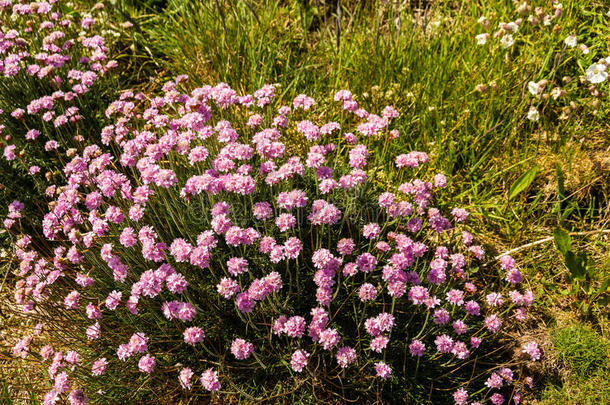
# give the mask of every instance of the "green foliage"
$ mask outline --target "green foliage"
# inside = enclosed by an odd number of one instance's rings
[[[511,200],[519,194],[527,189],[531,184],[534,180],[539,170],[539,166],[534,166],[518,178],[513,184],[510,188],[509,191],[508,199]]]
[[[579,325],[575,325],[564,328],[560,328],[554,331],[552,335],[552,340],[557,357],[579,378],[585,378],[603,368],[608,368],[609,344],[594,331],[587,327]]]
[[[573,379],[566,381],[564,385],[560,386],[551,385],[545,388],[540,403],[542,405],[554,405],[558,404],[575,405],[597,405],[606,403],[610,395],[610,384],[607,383],[610,378],[609,370],[601,370],[585,379]]]
[[[556,228],[553,234],[555,243],[559,251],[563,257],[565,266],[568,270],[567,281],[571,284],[561,292],[564,295],[571,295],[577,302],[577,308],[587,315],[591,309],[593,304],[598,304],[604,307],[608,302],[608,289],[610,282],[607,272],[597,266],[591,257],[583,250],[577,252],[573,249],[570,235],[564,230],[560,228]]]

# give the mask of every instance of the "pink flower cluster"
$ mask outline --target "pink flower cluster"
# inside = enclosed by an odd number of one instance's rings
[[[389,349],[402,350],[412,360],[452,362],[467,361],[484,340],[491,339],[513,320],[522,321],[533,302],[533,293],[520,289],[521,275],[514,260],[507,256],[499,260],[509,291],[478,289],[471,269],[479,265],[486,253],[463,228],[469,212],[458,207],[448,212],[435,206],[435,190],[448,186],[446,177],[438,174],[429,182],[415,177],[401,184],[376,187],[364,171],[372,161],[375,136],[395,140],[388,126],[400,114],[390,105],[379,116],[360,109],[349,91],[339,91],[335,97],[351,115],[345,123],[328,122],[320,126],[305,111],[316,108],[316,101],[301,94],[291,104],[271,112],[276,89],[269,84],[251,95],[239,95],[227,85],[205,86],[183,94],[179,89],[184,77],[163,85],[163,94],[146,100],[127,91],[105,111],[113,123],[102,130],[102,144],[111,145],[121,154],[116,158],[95,145],[83,148],[65,165],[66,184],[58,187],[43,221],[44,236],[58,245],[49,259],[36,249],[26,235],[17,240],[15,251],[20,266],[15,298],[27,313],[38,305],[54,308],[53,297],[61,296],[60,306],[68,316],[85,317],[95,323],[84,327],[90,349],[77,353],[94,377],[131,367],[144,374],[154,374],[170,365],[183,389],[192,390],[196,371],[205,391],[220,390],[222,373],[233,368],[256,367],[262,357],[285,361],[294,372],[301,373],[321,357],[342,368],[355,367],[384,381],[398,377]],[[301,156],[286,156],[285,129],[302,133],[306,139]],[[428,163],[428,154],[415,151],[398,156],[395,161],[398,171]],[[375,192],[369,207],[354,207],[351,193]],[[21,340],[13,349],[14,355],[27,358],[32,337]],[[109,356],[100,345],[128,332],[116,346],[116,356]],[[230,367],[200,369],[200,360],[231,363]],[[13,202],[8,219],[17,219],[22,206]],[[160,355],[169,340],[177,357]],[[62,393],[69,380],[62,376],[53,388]],[[218,331],[239,337],[219,344]],[[359,136],[342,134],[346,125],[355,125]],[[397,330],[410,332],[406,341],[391,337]],[[466,390],[455,392],[456,401],[465,402]],[[501,385],[493,375],[488,386],[494,390]],[[540,355],[530,346],[526,351],[533,358]],[[501,384],[510,384],[505,370]],[[235,110],[235,122],[226,121]]]

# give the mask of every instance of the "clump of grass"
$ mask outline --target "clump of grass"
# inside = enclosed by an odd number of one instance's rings
[[[561,386],[549,385],[543,393],[541,398],[540,405],[553,405],[557,404],[576,405],[596,405],[606,403],[610,395],[610,384],[608,384],[609,375],[607,370],[597,372],[585,379],[570,379]]]
[[[594,331],[585,326],[579,325],[572,326],[558,329],[553,332],[551,338],[557,357],[570,369],[571,373],[578,377],[583,378],[588,377],[604,367],[608,368],[608,345],[606,341]]]

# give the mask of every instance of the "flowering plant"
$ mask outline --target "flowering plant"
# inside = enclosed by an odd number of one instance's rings
[[[259,396],[256,385],[270,390],[282,379],[300,385],[342,385],[361,398],[378,394],[368,388],[378,383],[382,395],[419,396],[417,390],[431,378],[455,390],[453,398],[458,405],[467,403],[470,376],[446,371],[474,368],[479,351],[492,352],[499,332],[526,318],[535,296],[521,285],[522,278],[514,259],[502,256],[498,272],[488,272],[483,249],[464,225],[470,213],[444,203],[448,181],[444,175],[427,173],[428,154],[416,151],[395,154],[393,140],[401,136],[392,126],[400,112],[387,105],[379,115],[366,111],[348,90],[340,90],[322,110],[315,99],[302,94],[287,105],[276,98],[276,85],[266,85],[252,94],[240,95],[224,83],[185,91],[185,75],[164,85],[162,95],[151,97],[126,91],[105,110],[112,123],[101,130],[101,145],[92,144],[78,151],[63,169],[65,182],[54,189],[55,196],[43,221],[44,236],[56,246],[51,257],[36,249],[28,235],[21,235],[15,245],[19,265],[15,299],[29,318],[42,320],[34,332],[48,331],[56,343],[42,347],[40,355],[54,384],[44,399],[49,404],[66,395],[73,405],[91,398],[101,401],[133,398],[135,383],[150,396],[161,387],[177,387],[195,398],[205,392]],[[495,404],[518,400],[521,378],[504,367],[475,389],[471,397],[490,397]],[[32,336],[26,336],[12,351],[21,358],[31,354]],[[19,215],[19,202],[10,211]],[[331,113],[340,119],[326,122]]]
[[[0,147],[3,157],[0,168],[4,174],[0,188],[6,187],[2,200],[7,199],[6,204],[17,198],[27,203],[28,211],[43,200],[39,196],[45,193],[52,195],[54,187],[47,188],[46,180],[55,183],[54,177],[74,152],[99,137],[98,111],[107,105],[106,97],[115,98],[118,78],[110,72],[119,64],[109,56],[116,37],[108,30],[102,30],[101,26],[106,16],[103,4],[97,4],[90,9],[85,9],[86,5],[59,4],[55,1],[30,3],[7,1],[0,1],[0,19],[4,24],[0,30]],[[9,228],[14,220],[8,218],[4,225]]]

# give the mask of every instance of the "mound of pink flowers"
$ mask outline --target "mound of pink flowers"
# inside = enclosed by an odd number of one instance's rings
[[[485,346],[492,352],[496,336],[525,319],[535,296],[521,285],[522,278],[514,260],[505,255],[486,281],[474,274],[486,263],[485,252],[465,226],[469,213],[461,208],[447,207],[448,181],[444,175],[431,173],[425,168],[430,156],[420,151],[397,150],[400,133],[393,127],[400,113],[389,105],[378,115],[364,110],[349,91],[343,89],[324,105],[303,94],[286,104],[276,98],[276,87],[269,84],[251,94],[241,95],[225,84],[187,90],[183,75],[164,85],[162,95],[150,97],[126,91],[105,110],[110,123],[100,134],[101,143],[83,147],[64,167],[65,182],[49,185],[53,199],[43,220],[43,234],[55,248],[52,255],[36,249],[28,235],[19,235],[15,248],[18,264],[15,300],[27,316],[42,322],[12,349],[16,356],[40,358],[54,386],[44,398],[47,404],[66,397],[72,404],[121,398],[130,383],[144,384],[153,393],[157,382],[173,384],[189,395],[205,392],[239,393],[242,382],[258,376],[269,381],[331,379],[336,375],[365,391],[370,384],[399,385],[417,378],[417,372],[471,365],[473,356]],[[470,387],[466,381],[457,381],[451,398],[458,404],[489,398],[495,404],[518,402],[525,379],[506,366]],[[57,344],[34,349],[35,335],[58,336]],[[9,220],[19,215],[19,202],[10,207]],[[525,350],[534,359],[538,347]]]
[[[98,16],[105,6],[99,2],[90,10],[92,14],[77,14],[72,5],[59,4],[55,1],[41,2],[0,1],[0,20],[5,24],[0,31],[0,86],[2,94],[0,98],[0,146],[3,156],[17,171],[37,179],[46,171],[54,171],[63,159],[57,156],[63,150],[84,145],[85,139],[90,133],[91,122],[81,123],[85,118],[96,113],[91,111],[91,101],[100,96],[100,83],[118,63],[110,58],[107,38],[101,35],[101,25]],[[7,220],[4,225],[9,228],[13,221]]]

